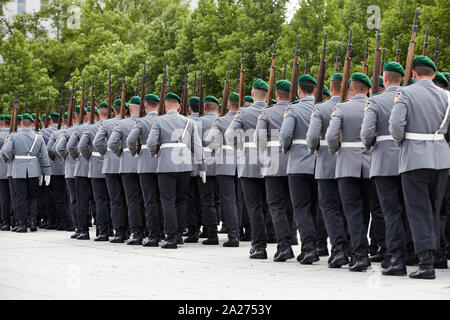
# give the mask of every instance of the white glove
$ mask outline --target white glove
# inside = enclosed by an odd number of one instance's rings
[[[46,175],[45,178],[45,186],[49,186],[51,180],[51,176],[50,175]]]
[[[43,180],[43,176],[40,176],[39,179],[39,186],[42,186]]]
[[[199,175],[201,178],[203,183],[205,184],[206,182],[206,171],[201,171],[200,170]]]

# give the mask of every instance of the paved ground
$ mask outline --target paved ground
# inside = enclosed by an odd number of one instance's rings
[[[8,232],[0,232],[0,299],[370,299],[450,299],[450,270],[437,270],[437,280],[430,281],[381,276],[379,264],[374,264],[372,270],[364,273],[350,273],[347,268],[330,270],[326,265],[326,257],[314,266],[303,266],[294,260],[284,263],[275,263],[270,259],[263,261],[248,260],[249,242],[243,242],[239,248],[227,248],[197,244],[186,244],[177,250],[164,250],[157,248],[132,247],[124,244],[97,243],[93,241],[82,241],[69,239],[70,232],[45,231],[23,234]],[[275,253],[276,245],[272,244],[268,247],[269,258]],[[221,234],[221,244],[226,237]],[[94,236],[91,227],[91,239]],[[409,267],[408,272],[416,268]],[[294,250],[299,253],[299,247]]]

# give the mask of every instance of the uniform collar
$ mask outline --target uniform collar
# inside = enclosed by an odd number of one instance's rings
[[[151,112],[147,114],[149,115],[158,115],[158,112],[156,111],[151,111]]]
[[[168,114],[177,114],[179,113],[175,110],[171,110],[166,113]]]
[[[284,106],[289,105],[289,101],[280,101],[275,104],[278,106]]]
[[[228,114],[235,114],[238,112],[235,110],[231,110],[226,113]]]
[[[300,102],[307,101],[314,101],[315,99],[315,97],[313,96],[308,96],[302,99],[300,99]]]
[[[133,115],[132,114],[130,118],[132,119],[136,119],[139,118],[139,115],[137,114]]]
[[[340,98],[340,96],[335,96],[331,97],[328,101],[338,102]]]
[[[265,101],[255,101],[253,105],[256,107],[266,107],[266,105]]]
[[[434,86],[434,84],[432,80],[424,79],[422,79],[418,81],[417,84],[425,86]]]
[[[401,87],[397,86],[392,86],[388,87],[386,90],[385,88],[385,92],[394,91],[399,91],[397,90]]]
[[[354,96],[353,95],[352,100],[355,99],[367,99],[367,96],[363,94],[358,94]]]
[[[204,115],[212,115],[216,116],[218,114],[215,112],[209,112]]]

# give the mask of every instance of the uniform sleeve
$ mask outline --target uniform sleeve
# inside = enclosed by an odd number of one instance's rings
[[[83,157],[89,160],[89,159],[91,155],[91,147],[90,149],[91,141],[91,136],[89,132],[84,132],[81,136],[81,138],[78,144],[78,148],[80,152]]]
[[[138,140],[142,135],[142,121],[138,121],[130,132],[130,133],[127,138],[126,144],[129,149],[132,156],[135,156],[137,152],[137,148]],[[140,142],[143,143],[143,141]]]
[[[244,136],[243,130],[242,115],[238,112],[233,120],[230,124],[225,133],[225,141],[226,141],[228,145],[233,146],[237,149],[240,150],[243,148]]]
[[[54,150],[54,146],[56,141],[56,137],[54,132],[50,137],[47,146],[47,151],[50,159],[54,160],[56,156],[56,154]]]
[[[255,135],[254,139],[257,146],[258,150],[263,151],[267,150],[268,131],[267,133],[268,128],[267,115],[266,113],[261,113],[258,117],[258,119],[255,131]]]
[[[75,160],[79,157],[78,143],[80,139],[80,133],[76,130],[74,130],[68,141],[67,145],[67,149],[71,157]]]
[[[95,137],[94,136],[93,145],[94,149],[98,152],[103,156],[104,156],[107,150],[107,141],[106,137],[107,135],[107,131],[106,127],[102,124],[101,124],[99,129]]]
[[[296,122],[293,111],[289,109],[285,113],[282,125],[279,132],[280,142],[283,152],[284,153],[286,153],[290,148],[291,147],[294,134],[295,130]]]
[[[47,149],[43,138],[41,138],[42,143],[40,148],[38,157],[40,164],[42,175],[46,175],[48,176],[52,174],[50,161]]]
[[[57,141],[57,143],[55,148],[56,152],[61,158],[65,160],[67,157],[67,152],[66,147],[69,137],[63,133],[61,133],[61,135]]]
[[[14,143],[11,135],[7,140],[2,150],[3,153],[6,160],[12,161],[14,160]],[[8,161],[4,161],[6,162]]]
[[[151,156],[156,156],[159,150],[161,129],[160,126],[160,120],[156,119],[153,124],[148,137],[147,141],[147,145],[148,149],[150,152]]]
[[[365,107],[364,116],[362,125],[360,135],[361,140],[367,150],[369,150],[373,144],[374,139],[376,134],[378,114],[378,109],[377,105],[375,101],[368,101]]]
[[[322,118],[322,114],[319,108],[315,107],[313,110],[311,117],[309,126],[306,137],[307,144],[310,154],[312,154],[317,150],[320,145],[320,136],[322,128],[323,123]]]
[[[203,145],[195,123],[196,122],[192,121],[191,147],[191,151],[193,152],[195,161],[194,165],[197,165],[198,169],[198,171],[206,171],[205,156],[204,157]]]
[[[399,146],[401,145],[404,139],[405,133],[405,129],[407,122],[407,111],[408,99],[404,92],[398,92],[396,97],[389,121],[389,131],[393,138],[396,145]]]
[[[332,113],[329,126],[326,132],[325,138],[327,142],[330,155],[331,154],[336,154],[339,149],[341,126],[342,128],[343,113],[340,107],[336,106]]]
[[[220,130],[216,122],[219,120],[216,120],[216,121],[208,132],[205,138],[205,142],[208,147],[212,150],[215,150],[216,152],[222,147],[223,143],[223,138]]]
[[[113,152],[114,152],[119,158],[121,154],[121,148],[120,150],[121,144],[121,136],[122,138],[121,130],[118,124],[114,128],[108,141],[108,148]]]

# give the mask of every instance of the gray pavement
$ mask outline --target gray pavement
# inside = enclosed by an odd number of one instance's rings
[[[241,242],[240,248],[227,248],[197,244],[186,244],[175,250],[167,250],[90,241],[71,240],[69,232],[43,230],[35,233],[20,234],[11,232],[0,232],[0,299],[450,299],[450,270],[436,270],[437,280],[413,280],[406,277],[389,277],[381,276],[380,264],[373,264],[372,270],[364,273],[350,273],[347,268],[327,269],[327,258],[312,266],[302,266],[294,259],[285,263],[274,263],[272,258],[276,250],[275,243],[268,246],[269,260],[257,261],[248,259],[250,242]],[[227,236],[221,234],[221,245]],[[91,227],[91,240],[96,234]],[[408,266],[408,273],[417,268]],[[298,245],[294,253],[300,254]]]

